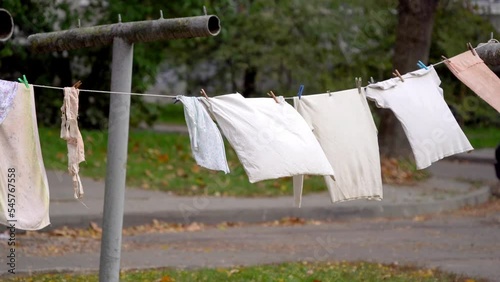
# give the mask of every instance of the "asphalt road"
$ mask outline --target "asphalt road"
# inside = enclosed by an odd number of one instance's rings
[[[279,226],[246,225],[233,228],[207,228],[201,231],[169,233],[154,233],[129,236],[123,236],[122,269],[129,269],[159,267],[213,267],[247,265],[307,260],[332,261],[344,260],[353,261],[359,260],[389,263],[409,264],[425,267],[439,268],[443,270],[470,276],[487,278],[493,281],[500,281],[500,200],[486,209],[479,208],[466,212],[462,211],[449,214],[409,219],[376,219],[354,220],[324,223],[315,222],[301,225]],[[80,271],[97,271],[99,264],[99,239],[57,236],[42,238],[22,237],[24,249],[18,261],[17,272],[57,270]],[[43,255],[44,251],[52,255]]]

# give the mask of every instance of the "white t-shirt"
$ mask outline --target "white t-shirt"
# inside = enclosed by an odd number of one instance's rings
[[[318,142],[299,113],[281,97],[277,97],[279,104],[270,98],[254,98],[246,99],[238,93],[203,99],[222,131],[234,149],[248,176],[251,183],[259,181],[302,174],[321,175],[334,175],[333,170]]]
[[[404,83],[398,78],[394,78],[374,84],[367,85],[366,94],[368,98],[375,101],[378,107],[391,109],[402,124],[413,151],[418,169],[423,169],[431,165],[431,163],[451,155],[474,150],[452,114],[443,97],[443,91],[439,86],[441,81],[434,69],[431,65],[428,70],[422,69],[403,75]]]
[[[358,89],[351,89],[332,93],[302,96],[301,99],[294,97],[294,105],[298,112],[302,115],[313,131],[335,172],[335,179],[324,177],[333,203],[336,202],[364,198],[381,200],[383,196],[379,150],[377,136],[377,130],[363,91],[359,93]],[[294,182],[295,202],[300,204],[300,195],[302,191],[302,181],[301,176],[294,176]]]

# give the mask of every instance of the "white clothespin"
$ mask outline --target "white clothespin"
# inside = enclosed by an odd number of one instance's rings
[[[355,80],[356,88],[357,86],[359,94],[363,93],[361,91],[362,78],[360,77],[356,77]]]

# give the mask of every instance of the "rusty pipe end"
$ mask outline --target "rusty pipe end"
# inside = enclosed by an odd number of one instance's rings
[[[218,17],[214,15],[210,15],[212,16],[209,16],[207,27],[209,32],[212,36],[215,36],[219,34],[221,29],[220,21]]]
[[[14,23],[13,19],[11,15],[7,10],[0,8],[0,42],[4,42],[8,40],[12,36],[14,29]]]

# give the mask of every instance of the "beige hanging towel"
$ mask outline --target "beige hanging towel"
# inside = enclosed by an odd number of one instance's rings
[[[78,199],[82,198],[84,193],[79,173],[79,163],[85,160],[84,149],[84,145],[82,137],[78,127],[78,123],[77,119],[78,115],[79,93],[79,89],[72,87],[64,87],[64,100],[62,108],[61,106],[62,118],[60,137],[67,141],[68,155],[68,168],[69,172],[72,177],[75,198]]]
[[[307,95],[300,98],[294,96],[294,106],[308,124],[320,144],[336,174],[335,179],[329,176],[324,176],[325,181],[333,203],[357,199],[370,199],[381,200],[383,196],[383,189],[381,176],[380,157],[377,136],[377,130],[364,93],[363,89],[351,89],[325,94]],[[293,176],[295,204],[300,207],[303,182],[303,175]]]
[[[470,51],[467,51],[444,61],[447,66],[454,75],[480,97],[500,113],[500,80],[495,73],[490,70],[484,63],[483,61],[477,54]]]

